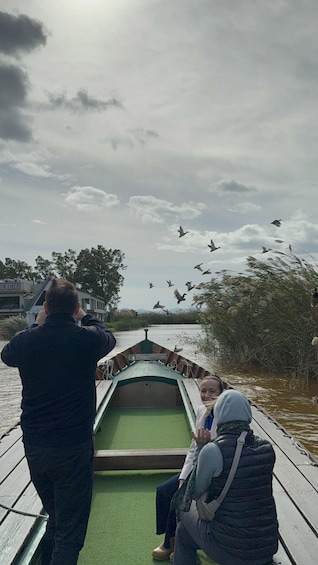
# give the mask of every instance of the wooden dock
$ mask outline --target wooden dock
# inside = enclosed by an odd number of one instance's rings
[[[316,565],[318,561],[318,460],[312,456],[300,445],[276,422],[264,411],[252,404],[253,419],[252,427],[256,435],[266,438],[273,444],[276,455],[273,485],[279,519],[280,545],[275,560],[281,565]],[[20,427],[18,425],[0,440],[0,504],[18,510],[21,514],[13,513],[0,505],[0,545],[1,565],[27,565],[31,562],[29,553],[25,549],[33,536],[35,545],[43,532],[45,521],[41,518],[34,517],[42,512],[41,503],[31,482],[22,444]],[[183,378],[183,382],[186,392],[195,412],[200,402],[197,385],[194,379]],[[112,381],[97,381],[97,405],[101,405],[108,390],[112,386]],[[129,457],[135,456],[135,465],[139,465],[137,459],[142,457],[142,453],[129,453]],[[114,454],[103,453],[104,458],[114,459]],[[148,454],[148,460],[154,461],[154,454]],[[171,454],[167,453],[168,460]],[[29,516],[22,513],[32,514]]]

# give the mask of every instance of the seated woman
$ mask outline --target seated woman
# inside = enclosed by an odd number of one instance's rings
[[[220,565],[272,565],[274,555],[278,548],[278,526],[275,503],[272,491],[272,475],[275,459],[274,449],[268,441],[255,436],[249,425],[252,419],[251,408],[247,398],[237,390],[228,390],[223,393],[215,404],[214,413],[217,429],[217,438],[203,447],[199,454],[196,468],[193,472],[195,476],[193,498],[198,499],[203,493],[208,492],[207,501],[215,500],[220,494],[227,480],[240,434],[246,429],[247,433],[234,478],[226,495],[211,522],[199,518],[195,501],[192,501],[190,512],[181,512],[176,532],[174,551],[174,565],[196,565],[197,561],[196,553],[199,548]]]
[[[158,547],[153,550],[152,555],[153,559],[158,560],[166,560],[173,552],[173,544],[176,526],[176,518],[175,511],[170,509],[171,499],[175,493],[192,471],[197,445],[203,445],[211,440],[216,434],[216,429],[214,425],[212,429],[213,417],[213,407],[218,397],[223,391],[226,385],[218,375],[208,375],[200,382],[200,393],[202,404],[197,410],[196,426],[197,434],[192,434],[192,441],[185,460],[181,473],[175,475],[157,487],[156,496],[156,534],[165,534],[164,540]]]

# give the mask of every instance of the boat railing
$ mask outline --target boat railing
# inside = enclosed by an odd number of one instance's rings
[[[194,378],[194,376],[192,370],[193,365],[186,359],[182,357],[178,359],[173,358],[171,362],[167,364],[167,366],[179,373],[188,378]]]

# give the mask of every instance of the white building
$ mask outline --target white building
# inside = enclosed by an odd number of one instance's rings
[[[12,316],[19,316],[27,319],[28,325],[34,323],[37,313],[40,311],[45,300],[45,293],[51,283],[51,279],[42,280],[38,280],[34,282],[22,279],[6,279],[0,281],[0,319],[6,318]],[[93,315],[101,321],[106,320],[107,314],[105,301],[101,297],[77,288],[80,304],[84,311]]]

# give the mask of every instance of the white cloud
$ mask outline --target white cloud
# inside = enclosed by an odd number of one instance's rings
[[[154,196],[134,196],[129,199],[128,206],[133,214],[138,218],[139,218],[145,223],[163,223],[170,215],[180,219],[186,219],[195,218],[201,215],[202,211],[208,207],[203,202],[193,202],[183,203],[179,205],[174,204],[170,201],[159,199]]]
[[[15,163],[14,168],[23,173],[30,176],[48,178],[53,176],[52,173],[47,170],[47,166],[45,166],[35,163],[29,162],[26,162],[22,163]]]
[[[65,197],[65,202],[66,204],[79,210],[98,210],[102,208],[108,208],[119,205],[120,201],[115,194],[109,194],[102,190],[91,186],[73,186],[67,193]]]
[[[253,212],[257,212],[261,210],[261,206],[256,204],[253,204],[249,202],[244,202],[236,205],[227,209],[231,212],[245,214]]]
[[[42,225],[44,225],[47,223],[43,221],[38,219],[34,219],[30,221],[32,222],[31,223]]]

